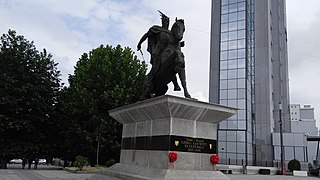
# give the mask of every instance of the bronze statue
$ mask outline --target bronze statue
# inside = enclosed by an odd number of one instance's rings
[[[184,56],[180,48],[184,46],[184,41],[181,41],[185,30],[184,20],[175,18],[177,19],[170,30],[172,31],[168,30],[169,22],[169,18],[161,12],[159,11],[161,15],[162,19],[162,26],[155,25],[151,27],[147,33],[143,35],[139,42],[137,46],[137,51],[141,50],[141,45],[148,37],[148,46],[147,50],[151,56],[150,64],[151,62],[152,67],[149,73],[147,74],[145,82],[145,91],[143,95],[146,98],[163,95],[167,92],[168,88],[167,83],[173,82],[175,91],[180,91],[181,89],[177,83],[176,74],[178,74],[182,85],[184,90],[185,97],[192,98],[188,92],[186,85],[185,67]]]

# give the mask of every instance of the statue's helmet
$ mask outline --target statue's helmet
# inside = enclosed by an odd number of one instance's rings
[[[165,21],[169,23],[169,19],[171,19],[159,10],[157,11],[160,13],[162,21]]]

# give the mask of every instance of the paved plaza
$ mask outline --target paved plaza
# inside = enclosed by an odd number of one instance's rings
[[[31,169],[32,170],[25,169],[21,169],[21,164],[17,164],[13,165],[9,164],[7,169],[0,169],[0,180],[121,180],[121,179],[99,174],[77,174],[69,172],[62,170],[62,167],[57,166],[43,165],[39,165],[37,170]],[[240,175],[234,174],[236,175],[230,174],[226,175],[232,180],[319,180],[319,177],[297,177],[291,176],[269,175]]]
[[[228,175],[228,177],[232,180],[319,180],[319,178],[317,177],[298,177],[290,176],[272,175]]]
[[[43,167],[37,170],[17,169],[10,169],[0,170],[0,180],[122,180],[120,179],[111,177],[103,175],[97,174],[76,174],[68,172],[63,170],[51,169]],[[295,177],[291,176],[269,175],[226,175],[232,180],[315,180],[320,178],[314,177]]]

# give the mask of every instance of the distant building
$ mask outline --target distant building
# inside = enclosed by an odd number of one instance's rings
[[[319,136],[319,130],[316,126],[316,120],[314,114],[314,108],[309,105],[305,105],[302,107],[298,104],[291,104],[290,107],[291,133],[302,133],[306,135],[304,136]],[[314,141],[308,141],[307,145],[308,151],[308,162],[314,162],[312,161],[317,159],[316,158],[317,148],[318,142]]]
[[[301,164],[303,169],[306,170],[308,166],[307,164],[315,161],[317,157],[318,141],[308,141],[310,140],[319,138],[318,128],[316,126],[316,121],[314,117],[314,108],[309,105],[305,105],[302,107],[298,104],[290,104],[290,115],[291,133],[284,133],[283,136],[285,160],[287,162],[293,159],[299,160]],[[281,160],[280,155],[280,133],[273,133],[274,158],[274,163],[279,164]]]

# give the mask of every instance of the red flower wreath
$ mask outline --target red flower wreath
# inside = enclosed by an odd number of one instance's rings
[[[169,157],[169,161],[170,163],[174,163],[178,158],[178,156],[176,152],[170,152],[168,156]]]
[[[214,154],[210,157],[210,161],[212,165],[213,165],[217,164],[219,160],[219,156],[216,154]]]

